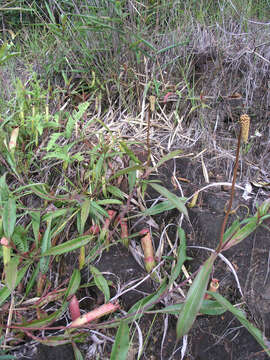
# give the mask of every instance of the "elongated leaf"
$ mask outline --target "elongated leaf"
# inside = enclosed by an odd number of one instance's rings
[[[62,147],[61,147],[57,145],[57,146],[51,153],[47,153],[43,158],[44,159],[55,158],[60,160],[69,161],[70,159],[70,155],[69,151],[72,146],[72,144],[68,145],[66,145]]]
[[[128,176],[129,192],[131,193],[136,183],[137,175],[137,170],[133,170],[135,171],[129,172]],[[130,166],[134,166],[134,164],[135,164],[133,160],[130,161]]]
[[[236,232],[228,242],[226,243],[225,248],[226,250],[235,245],[239,243],[246,238],[253,232],[254,232],[258,225],[256,219],[252,219],[252,221],[251,221]]]
[[[226,308],[224,307],[219,303],[217,301],[209,300],[204,299],[202,305],[200,309],[200,313],[202,314],[215,316],[213,315],[220,315],[226,312]]]
[[[9,189],[6,183],[6,174],[5,174],[0,177],[0,205],[3,206],[3,202],[8,200],[9,196]]]
[[[169,286],[176,280],[180,273],[183,265],[187,258],[186,253],[186,239],[184,230],[182,228],[178,227],[178,232],[180,240],[180,246],[178,247],[177,256],[177,262],[173,269],[172,270],[171,276],[169,282]]]
[[[270,215],[265,215],[260,218],[261,221],[265,221],[266,219],[270,218]]]
[[[85,342],[85,339],[87,335],[83,333],[74,333],[72,334],[70,330],[69,333],[66,335],[52,336],[46,337],[48,338],[42,339],[41,336],[38,340],[38,342],[48,346],[57,346],[61,345],[68,344],[72,341]]]
[[[90,270],[92,274],[94,277],[94,281],[96,285],[99,289],[104,295],[105,299],[105,303],[109,302],[110,296],[110,292],[109,287],[107,281],[103,276],[101,272],[96,268],[94,266],[90,266]]]
[[[143,213],[143,215],[147,216],[151,216],[162,213],[166,211],[167,211],[171,210],[175,208],[175,205],[170,202],[172,201],[167,200],[165,201],[163,201],[155,205],[150,208],[146,209]]]
[[[48,152],[55,147],[56,141],[57,141],[59,137],[63,135],[63,133],[53,133],[51,136],[46,149],[47,151]]]
[[[44,253],[43,252],[42,256],[57,255],[61,255],[61,254],[75,250],[85,245],[91,241],[94,237],[91,235],[85,235],[87,236],[83,236],[75,238],[59,245],[52,247]]]
[[[131,160],[135,161],[133,162],[139,165],[141,164],[141,162],[137,157],[132,150],[130,150],[126,143],[122,141],[120,141],[119,144],[121,151],[127,154]]]
[[[106,188],[106,190],[114,196],[120,198],[120,199],[124,199],[124,197],[125,197],[123,192],[118,188],[114,186],[110,185],[109,184]]]
[[[136,165],[134,166],[128,167],[120,170],[116,172],[113,176],[111,176],[109,180],[112,180],[119,177],[119,176],[129,174],[131,172],[133,172],[137,170],[141,170],[142,168],[142,166],[140,165]]]
[[[67,303],[65,303],[62,307],[62,308],[44,318],[36,320],[24,322],[21,324],[16,324],[16,326],[24,328],[29,328],[33,327],[35,328],[39,328],[47,326],[53,321],[58,318],[67,307]]]
[[[95,202],[99,205],[112,205],[110,204],[122,205],[123,202],[117,199],[112,199],[112,198],[110,199],[106,199],[98,200]]]
[[[70,280],[69,283],[68,288],[65,295],[64,300],[68,297],[75,294],[78,289],[80,285],[81,279],[81,274],[79,270],[78,269],[74,269]]]
[[[40,211],[34,211],[30,213],[32,226],[33,231],[36,245],[37,248],[38,246],[39,231],[40,227]]]
[[[118,329],[115,339],[110,358],[110,360],[126,360],[127,358],[128,351],[129,347],[129,330],[128,323],[124,321],[122,321]]]
[[[151,186],[162,195],[168,199],[171,203],[173,205],[182,213],[188,218],[188,213],[183,201],[178,197],[174,194],[172,193],[162,186],[157,184],[151,183],[150,184]]]
[[[15,360],[17,359],[13,356],[11,355],[1,355],[1,360]]]
[[[2,219],[3,223],[3,227],[5,235],[8,239],[11,239],[13,233],[15,228],[16,220],[16,203],[15,199],[11,198],[9,198],[4,207],[3,212]]]
[[[35,268],[30,278],[27,282],[26,291],[25,289],[24,297],[27,297],[28,293],[29,294],[33,287],[35,283],[35,281],[39,273],[40,268],[39,267],[39,263]]]
[[[153,167],[151,171],[152,171],[160,167],[161,165],[169,160],[174,158],[179,155],[184,151],[181,150],[177,150],[173,151],[168,154],[167,154],[159,160],[160,161],[156,164],[157,165]]]
[[[82,355],[75,342],[72,342],[73,352],[74,352],[75,360],[84,360],[84,357]]]
[[[163,48],[157,51],[156,54],[157,55],[161,53],[165,52],[173,48],[181,46],[187,45],[189,44],[189,40],[181,42],[179,42],[175,44],[168,46],[165,48]]]
[[[92,200],[90,205],[91,205],[89,210],[90,214],[95,215],[93,216],[98,216],[100,215],[104,217],[108,217],[108,215],[107,211],[102,208],[97,202],[93,201]]]
[[[240,228],[240,224],[239,220],[235,220],[232,224],[226,231],[224,234],[223,241],[223,243],[227,242],[238,230]]]
[[[10,295],[11,293],[8,287],[6,286],[4,286],[0,291],[0,307]],[[21,269],[18,272],[16,280],[15,287],[20,283],[24,276],[26,272],[29,267],[30,264],[28,264]]]
[[[127,316],[125,317],[125,321],[129,323],[143,316],[144,310],[144,309],[147,305],[147,309],[150,309],[155,306],[155,305],[158,300],[167,290],[167,285],[166,281],[164,281],[158,290],[154,293],[140,300],[135,304],[132,307],[128,312]],[[118,325],[119,326],[121,322],[121,320],[117,321],[115,318],[115,321],[111,324],[106,325],[102,324],[102,328],[109,328],[114,327]],[[143,313],[139,313],[140,310]],[[98,323],[97,326],[98,328]]]
[[[269,199],[265,201],[260,205],[260,207],[258,209],[256,216],[257,214],[260,215],[262,217],[268,213],[269,213],[270,203]]]
[[[71,116],[69,116],[66,126],[65,137],[69,139],[71,136],[75,125],[82,117],[85,112],[89,106],[90,105],[89,102],[83,102],[85,103],[80,103],[78,107],[78,111],[76,110],[74,110]]]
[[[95,181],[96,186],[98,182],[102,177],[102,170],[104,165],[105,155],[104,153],[102,154],[101,154],[94,168],[93,173],[93,177]]]
[[[161,285],[158,290],[154,293],[149,295],[135,303],[128,312],[128,314],[136,313],[139,310],[145,307],[146,306],[148,306],[153,303],[153,307],[156,300],[158,300],[161,295],[166,291],[168,286],[166,280],[161,284]],[[137,318],[135,315],[134,320]]]
[[[270,356],[270,351],[269,347],[264,340],[264,338],[262,332],[251,323],[249,322],[245,316],[244,312],[240,310],[235,307],[227,300],[221,295],[218,293],[210,292],[208,293],[217,300],[221,305],[232,313],[245,327],[256,340],[263,348],[268,355]]]
[[[81,209],[81,215],[80,230],[80,234],[83,234],[86,221],[89,215],[90,208],[91,204],[91,200],[90,199],[86,199],[83,203]]]
[[[47,223],[47,227],[45,231],[44,235],[42,239],[41,246],[41,254],[44,254],[51,246],[51,221],[50,219]],[[40,259],[40,271],[44,274],[47,272],[49,264],[49,257],[45,257],[45,256]]]
[[[69,209],[62,208],[64,209],[60,209],[52,211],[51,211],[44,215],[42,218],[43,221],[50,221],[64,215],[69,211],[72,211],[76,209],[72,208],[67,208]]]
[[[211,315],[220,315],[227,311],[227,309],[222,306],[219,302],[211,300],[208,300],[204,299],[202,303],[202,305],[199,311],[200,314]],[[167,314],[178,315],[179,313],[182,309],[184,305],[184,303],[180,303],[178,304],[170,305],[162,309],[146,311],[146,313],[162,313]]]
[[[177,341],[183,336],[188,333],[196,318],[198,314],[202,304],[204,295],[205,294],[213,264],[217,255],[212,254],[205,262],[202,266],[200,270],[192,284],[189,290],[186,298],[185,303],[182,309],[177,322]]]
[[[6,283],[11,293],[13,292],[16,286],[17,274],[17,269],[19,261],[20,260],[16,257],[13,257],[8,263],[5,269]]]
[[[138,35],[134,34],[135,36],[136,37],[148,47],[155,52],[157,51],[155,47],[149,42]]]

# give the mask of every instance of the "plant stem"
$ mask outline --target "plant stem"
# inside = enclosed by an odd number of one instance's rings
[[[231,211],[235,190],[235,185],[237,176],[237,172],[239,163],[240,145],[241,144],[242,128],[240,128],[238,139],[236,155],[235,163],[233,173],[233,177],[231,191],[229,203],[222,225],[221,229],[220,236],[219,244],[216,250],[217,255],[222,250],[224,234],[225,230],[228,220],[229,215]]]

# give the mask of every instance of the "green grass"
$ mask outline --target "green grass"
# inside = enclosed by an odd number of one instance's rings
[[[86,289],[96,285],[107,300],[111,299],[110,289],[116,286],[94,267],[94,262],[104,250],[119,243],[128,246],[131,239],[140,237],[136,231],[126,234],[124,224],[142,216],[153,216],[176,208],[187,217],[185,193],[181,198],[147,178],[167,161],[180,156],[193,145],[196,153],[213,148],[223,156],[231,150],[226,137],[234,144],[236,129],[225,129],[211,111],[215,104],[238,92],[246,99],[245,110],[259,114],[263,119],[252,126],[262,132],[268,127],[261,108],[256,109],[256,82],[249,84],[247,79],[257,79],[262,90],[267,82],[267,56],[263,43],[269,41],[269,36],[258,23],[267,22],[270,12],[269,1],[192,1],[178,2],[165,0],[138,2],[100,0],[92,3],[86,0],[41,2],[18,0],[11,4],[7,1],[2,4],[0,10],[3,15],[3,40],[0,44],[0,85],[2,89],[0,96],[0,238],[4,239],[0,251],[2,276],[0,292],[0,306],[7,306],[1,319],[2,348],[14,350],[24,336],[34,337],[33,332],[44,326],[47,335],[42,338],[43,343],[50,345],[73,343],[76,359],[82,356],[76,343],[86,342],[86,335],[82,329],[62,326],[57,337],[46,330],[66,314],[71,298]],[[167,297],[172,288],[182,281],[182,268],[187,259],[185,234],[179,226],[175,248],[166,247],[162,260],[151,276],[157,290],[137,303],[126,313],[113,313],[93,327],[119,329],[112,333],[116,340],[111,352],[111,359],[125,358],[133,339],[128,335],[133,332],[135,321],[142,318],[147,311],[161,311],[154,306]],[[202,266],[189,291],[185,303],[168,305],[163,311],[178,317],[177,333],[179,339],[189,331],[198,313],[219,315],[226,309],[232,312],[268,352],[261,332],[248,322],[240,310],[233,307],[220,296],[209,302],[203,300],[212,268],[214,257]],[[225,233],[228,247],[240,242],[269,216],[269,206],[265,202],[254,216],[236,223]],[[166,199],[147,210],[145,192],[150,185]],[[74,256],[74,266],[71,273],[62,275],[59,271],[59,265],[67,255]],[[244,155],[252,157],[262,146],[255,137]],[[221,164],[221,170],[226,177],[233,164],[231,157],[225,155],[228,165]],[[80,270],[90,267],[91,279],[86,283],[81,279]],[[20,318],[15,317],[16,308],[22,306],[26,309]],[[150,110],[149,96],[154,96],[155,108]],[[267,155],[267,150],[262,155],[262,167],[266,165]],[[239,56],[240,49],[254,50]],[[110,218],[111,210],[121,217]],[[53,302],[53,312],[45,313]],[[142,353],[145,347],[142,343],[137,350]],[[213,66],[208,73],[202,66]],[[254,45],[252,39],[255,33],[258,42]],[[56,272],[58,281],[51,275]],[[215,132],[219,126],[221,135]]]

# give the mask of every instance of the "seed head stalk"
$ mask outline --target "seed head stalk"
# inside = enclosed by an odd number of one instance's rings
[[[250,122],[250,118],[247,114],[243,114],[240,118],[240,130],[239,132],[237,146],[235,163],[233,173],[233,178],[232,182],[231,193],[228,207],[223,221],[220,234],[220,238],[218,246],[216,250],[217,254],[221,252],[222,251],[224,234],[225,230],[228,220],[229,215],[231,211],[233,201],[235,192],[235,185],[237,176],[237,172],[239,163],[239,159],[241,140],[243,140],[243,142],[247,143],[248,139],[249,128]]]

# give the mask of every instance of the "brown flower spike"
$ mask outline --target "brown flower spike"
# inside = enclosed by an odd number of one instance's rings
[[[250,117],[246,114],[244,114],[240,116],[241,132],[241,136],[244,143],[247,143],[248,141],[249,130],[250,122]]]

